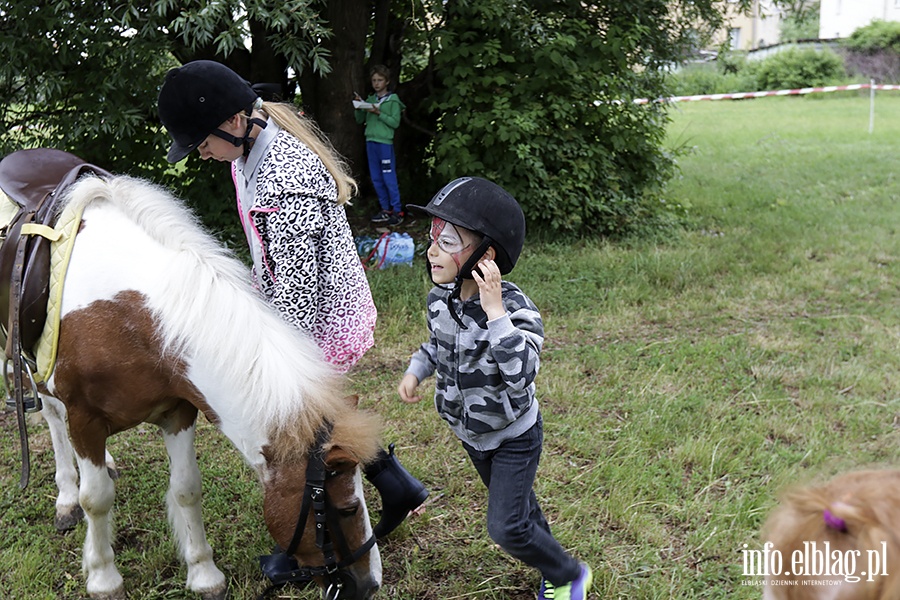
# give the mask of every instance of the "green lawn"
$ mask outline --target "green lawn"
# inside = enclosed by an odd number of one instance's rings
[[[678,104],[673,109],[669,144],[680,149],[681,176],[670,184],[670,200],[689,207],[689,225],[661,240],[549,242],[527,247],[512,277],[543,311],[547,336],[538,388],[545,424],[545,448],[536,491],[561,543],[594,567],[596,599],[760,598],[759,579],[742,575],[742,549],[760,548],[758,529],[783,487],[856,467],[893,464],[900,441],[900,235],[900,93],[880,92],[876,102],[875,131],[869,135],[869,97],[844,94]],[[460,446],[429,403],[401,405],[394,391],[410,354],[424,338],[425,271],[420,264],[370,274],[380,316],[376,344],[352,377],[363,406],[385,417],[385,442],[396,442],[403,463],[431,488],[433,502],[380,547],[385,568],[383,599],[534,599],[540,577],[494,548],[484,526],[486,494]],[[32,426],[32,481],[24,492],[18,491],[18,446],[12,415],[0,416],[0,598],[83,598],[80,556],[84,525],[64,537],[53,530],[53,462],[45,425]],[[123,473],[117,484],[117,560],[133,599],[184,598],[184,574],[168,536],[163,499],[168,475],[164,449],[153,427],[117,436],[110,445]],[[257,481],[228,442],[203,421],[198,442],[209,537],[221,569],[230,577],[233,599],[255,598],[265,587],[255,559],[272,546],[262,523]],[[312,590],[283,590],[282,598],[316,598]]]

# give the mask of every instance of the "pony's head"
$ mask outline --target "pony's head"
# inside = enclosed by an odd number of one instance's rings
[[[769,553],[781,557],[781,574],[773,574],[767,577],[763,598],[767,600],[886,600],[900,598],[900,475],[900,470],[866,470],[843,474],[823,484],[792,489],[786,493],[763,527],[762,542],[771,544]]]
[[[272,436],[273,444],[265,449],[267,466],[264,481],[264,514],[267,527],[278,545],[295,559],[302,574],[314,577],[322,589],[324,598],[363,600],[372,598],[381,585],[381,563],[365,501],[360,467],[377,455],[379,423],[373,415],[356,410],[356,398],[347,398],[340,409],[319,424],[315,443],[302,453],[296,452],[296,429],[283,427]]]

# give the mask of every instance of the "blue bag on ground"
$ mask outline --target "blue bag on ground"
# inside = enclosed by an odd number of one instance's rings
[[[415,248],[414,239],[407,233],[392,232],[383,234],[377,238],[369,236],[360,236],[355,238],[358,253],[366,269],[376,268],[382,269],[392,265],[412,265]]]

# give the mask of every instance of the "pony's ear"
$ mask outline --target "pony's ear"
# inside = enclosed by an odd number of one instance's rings
[[[328,470],[341,472],[348,471],[354,468],[359,464],[359,460],[353,455],[340,446],[334,446],[327,451],[325,458],[325,465]]]
[[[359,397],[356,393],[345,397],[344,399],[348,406],[354,409],[358,408],[359,401]]]

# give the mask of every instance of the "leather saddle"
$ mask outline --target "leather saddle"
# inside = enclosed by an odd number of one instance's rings
[[[57,235],[53,228],[58,217],[58,204],[66,189],[83,174],[92,174],[103,177],[111,176],[108,172],[66,152],[53,149],[39,148],[14,152],[0,160],[0,188],[15,206],[8,207],[13,215],[11,221],[0,228],[0,337],[4,343],[6,356],[0,377],[8,395],[6,405],[16,409],[22,459],[22,467],[19,487],[25,489],[31,473],[25,413],[41,410],[42,404],[33,374],[36,367],[35,348],[41,336],[46,321],[49,296],[51,259],[51,238]],[[30,395],[25,392],[25,375],[31,386]],[[12,386],[8,383],[11,374]]]
[[[10,336],[14,320],[18,320],[19,341],[20,347],[27,358],[33,359],[34,349],[42,333],[46,319],[49,288],[51,240],[39,235],[22,235],[23,224],[32,223],[53,227],[58,215],[57,204],[66,188],[84,174],[90,173],[104,177],[111,176],[108,172],[64,151],[44,148],[15,151],[0,160],[0,189],[19,207],[12,221],[0,229],[0,321],[8,359],[12,358]],[[15,259],[21,244],[22,264]],[[17,287],[16,274],[21,267],[20,279]],[[18,298],[14,298],[18,286]]]

